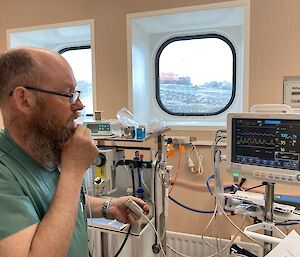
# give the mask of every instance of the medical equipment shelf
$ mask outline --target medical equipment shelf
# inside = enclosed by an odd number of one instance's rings
[[[167,166],[165,162],[165,142],[164,137],[166,132],[170,131],[170,128],[166,128],[159,131],[148,133],[144,139],[135,139],[123,138],[112,136],[95,136],[91,137],[97,142],[98,149],[108,149],[112,147],[116,149],[129,150],[150,150],[150,157],[151,169],[153,173],[154,181],[156,180],[156,186],[151,186],[150,200],[149,205],[153,207],[150,222],[155,225],[162,240],[162,246],[165,252],[166,250],[166,204],[166,189],[167,185],[165,175],[157,175],[161,172],[165,174],[164,170],[165,170]],[[131,253],[133,257],[140,257],[142,252],[149,247],[149,242],[153,242],[153,246],[151,245],[148,251],[147,256],[157,256],[154,252],[154,250],[160,252],[160,248],[157,244],[157,238],[154,242],[153,239],[157,237],[153,232],[149,224],[143,224],[135,231],[131,231],[129,241],[130,239],[129,248],[135,248],[135,250]],[[94,226],[90,223],[89,225],[90,233],[94,233],[98,235],[97,237],[101,235],[101,255],[96,256],[107,256],[112,247],[111,244],[111,240],[123,240],[125,234],[128,226],[123,230],[118,231],[116,230],[110,230],[104,229],[99,226]],[[149,147],[142,147],[138,145],[155,138],[156,139],[154,144],[157,148],[156,161],[152,163],[152,154],[153,144]],[[129,143],[129,146],[124,146],[124,144]]]
[[[88,227],[92,228],[96,228],[99,229],[100,232],[109,233],[117,235],[122,234],[127,234],[129,229],[130,224],[125,224],[124,223],[125,227],[119,230],[117,228],[106,226],[102,226],[104,225],[96,221],[92,221],[91,219],[88,219]],[[143,223],[146,221],[142,220],[139,220],[137,225],[138,225],[139,229],[138,227],[137,231],[130,231],[129,234],[137,238],[141,237],[145,232],[148,229],[152,229],[150,228],[150,224],[146,223]],[[150,222],[153,224],[154,224],[154,218],[151,218]]]
[[[139,143],[140,142],[144,142],[158,136],[163,134],[171,130],[170,128],[165,128],[165,129],[151,133],[147,133],[146,137],[144,139],[128,138],[119,137],[113,136],[92,136],[93,139],[98,141],[99,143],[102,141],[107,141],[124,142],[135,142]]]

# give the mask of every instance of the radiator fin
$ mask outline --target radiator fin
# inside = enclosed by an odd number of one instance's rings
[[[169,245],[177,251],[185,255],[192,257],[205,257],[210,255],[216,253],[216,250],[215,250],[204,242],[201,236],[170,231],[167,231],[167,244]],[[239,242],[238,245],[251,252],[259,257],[263,257],[263,251],[262,247],[258,245],[253,243]],[[216,247],[217,246],[217,242],[215,238],[208,237],[204,237],[204,240],[210,244]],[[167,257],[177,257],[179,256],[168,248],[167,249]],[[233,254],[231,256],[229,253],[229,248],[220,256],[225,257],[234,257],[238,256]],[[220,243],[222,248],[231,240],[222,239]]]

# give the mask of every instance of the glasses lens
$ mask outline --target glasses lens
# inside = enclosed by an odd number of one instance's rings
[[[72,93],[72,95],[71,102],[74,103],[77,101],[80,95],[80,92],[78,91],[76,91]]]

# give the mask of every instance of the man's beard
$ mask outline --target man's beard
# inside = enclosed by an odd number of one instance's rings
[[[73,124],[73,120],[77,118],[79,114],[75,113],[63,124],[57,119],[54,113],[51,112],[48,107],[46,102],[41,99],[37,99],[37,105],[33,111],[31,118],[25,126],[25,135],[27,144],[30,149],[37,158],[43,163],[45,167],[49,168],[53,168],[60,164],[61,160],[61,155],[63,148],[65,144],[73,135],[75,131],[75,127]]]

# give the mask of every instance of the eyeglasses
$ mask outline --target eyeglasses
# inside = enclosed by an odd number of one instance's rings
[[[67,97],[70,99],[70,103],[74,104],[75,103],[76,103],[80,96],[81,91],[75,91],[71,93],[61,93],[52,91],[39,88],[37,88],[29,86],[24,86],[24,88],[31,90],[40,92],[45,93],[56,95],[60,96]],[[13,92],[12,90],[9,95],[10,96],[12,96]]]

